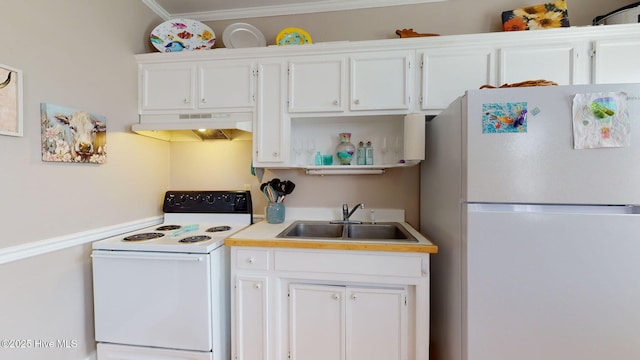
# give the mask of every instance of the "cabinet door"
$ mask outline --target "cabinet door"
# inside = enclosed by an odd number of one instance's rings
[[[199,68],[199,90],[198,107],[205,109],[246,108],[250,108],[254,106],[255,102],[255,66],[254,62],[235,61],[233,62],[218,62],[202,64]]]
[[[640,40],[636,39],[628,39],[624,40],[606,40],[596,41],[594,45],[593,75],[594,83],[640,83],[640,67],[638,63],[640,56]]]
[[[489,48],[469,48],[461,49],[444,48],[422,51],[422,88],[421,109],[426,110],[437,110],[446,108],[450,103],[469,89],[476,89],[485,84],[495,84],[494,58],[494,51]]]
[[[195,108],[195,66],[191,64],[154,64],[150,65],[145,65],[140,67],[140,112],[159,110],[168,111],[174,110],[176,111]]]
[[[348,287],[347,292],[346,306],[347,360],[398,360],[407,359],[407,348],[408,348],[406,291],[402,289],[388,289],[354,288]]]
[[[286,84],[284,74],[285,62],[281,60],[272,60],[258,63],[258,88],[257,111],[254,124],[254,166],[261,167],[276,167],[285,163],[288,159],[288,154],[283,150],[288,148],[287,136],[289,127],[285,123],[284,103],[283,97]]]
[[[344,102],[346,83],[346,59],[343,57],[315,57],[291,60],[289,64],[289,103],[288,101],[289,112],[319,112],[344,111]]]
[[[293,284],[289,286],[290,315],[290,326],[289,330],[290,342],[290,359],[295,360],[345,360],[345,305],[344,301],[345,293],[345,287],[334,286]]]
[[[411,101],[411,91],[413,69],[412,65],[416,52],[410,51],[402,52],[380,52],[356,55],[351,58],[351,81],[350,110],[402,110],[409,109]]]
[[[541,44],[513,47],[506,47],[499,49],[499,85],[506,83],[516,83],[524,81],[542,79],[556,82],[560,85],[566,85],[587,83],[585,77],[579,69],[584,68],[578,64],[579,54],[583,52],[584,47],[576,44],[568,43],[564,44]]]
[[[233,347],[232,351],[235,355],[234,359],[239,360],[253,360],[268,359],[269,349],[268,310],[268,283],[266,277],[237,276],[235,286],[235,299],[234,303],[235,309],[233,315],[234,319],[233,340]]]

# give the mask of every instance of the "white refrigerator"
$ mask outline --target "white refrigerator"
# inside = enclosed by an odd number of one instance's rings
[[[420,231],[440,248],[432,258],[431,273],[431,360],[585,360],[640,359],[640,207],[640,112],[640,84],[614,84],[471,90],[426,124],[426,158],[421,165]]]

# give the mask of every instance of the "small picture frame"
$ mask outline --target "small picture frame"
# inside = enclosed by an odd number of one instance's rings
[[[42,160],[48,162],[86,163],[101,164],[105,163],[107,154],[106,133],[106,117],[86,111],[82,111],[48,103],[41,103],[41,128]]]
[[[19,136],[23,136],[23,79],[22,71],[9,66],[0,64],[0,135]]]

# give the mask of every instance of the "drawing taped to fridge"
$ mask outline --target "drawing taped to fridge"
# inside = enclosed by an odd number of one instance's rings
[[[527,125],[526,120],[527,116],[527,102],[509,102],[505,103],[493,103],[483,104],[482,113],[483,111],[483,133],[518,133],[527,132]]]
[[[573,113],[574,149],[587,149],[613,147],[622,147],[629,146],[630,142],[630,127],[631,127],[627,105],[627,94],[623,92],[610,92],[606,93],[598,93],[576,94],[573,100]]]

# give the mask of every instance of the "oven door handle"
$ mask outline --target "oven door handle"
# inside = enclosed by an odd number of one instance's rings
[[[104,254],[95,252],[91,254],[91,258],[115,259],[138,260],[158,260],[165,261],[169,260],[174,261],[187,261],[200,262],[204,261],[205,257],[206,256],[202,255],[196,257],[192,255],[174,254],[150,255],[130,254]]]

